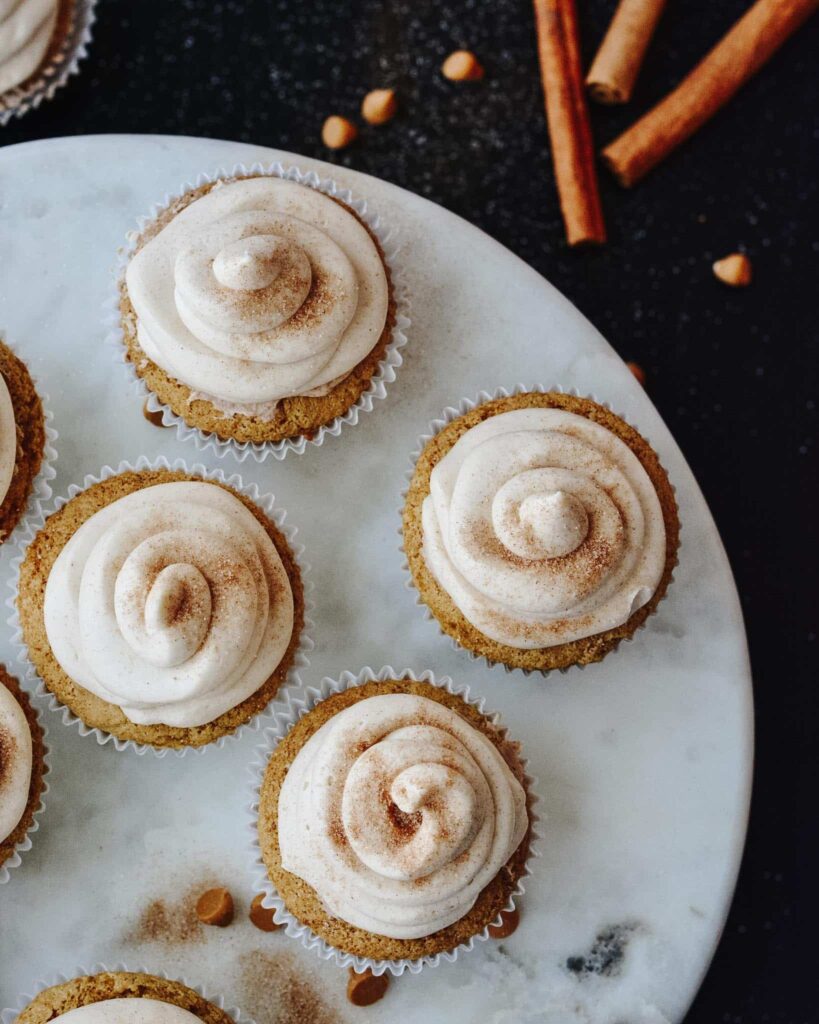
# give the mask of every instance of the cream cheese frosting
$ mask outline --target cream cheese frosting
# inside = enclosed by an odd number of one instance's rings
[[[23,82],[36,71],[44,59],[56,25],[59,4],[59,0],[0,0],[0,94]]]
[[[124,997],[108,999],[82,1005],[55,1017],[65,1024],[201,1024],[200,1017],[177,1005],[153,998]]]
[[[269,175],[219,184],[176,214],[131,260],[126,273],[127,292],[137,316],[137,335],[141,348],[154,363],[193,390],[212,397],[216,405],[234,408],[265,406],[291,396],[323,393],[319,390],[345,376],[376,346],[385,326],[389,304],[387,276],[377,246],[366,228],[349,209],[316,189]]]
[[[425,937],[462,918],[520,845],[528,826],[525,791],[493,743],[454,711],[427,698],[411,694],[387,694],[366,698],[332,716],[300,749],[283,782],[278,802],[278,829],[282,866],[308,883],[317,892],[331,914],[356,927],[387,937],[406,939]]]
[[[25,810],[28,800],[32,768],[32,740],[28,721],[18,702],[5,686],[0,683],[0,841],[5,840],[17,826]]]
[[[44,606],[45,629],[55,658],[70,678],[107,702],[118,705],[131,722],[191,728],[208,723],[249,697],[272,675],[288,647],[293,630],[294,604],[289,578],[274,544],[262,525],[234,494],[216,484],[198,481],[166,482],[137,490],[103,508],[80,526],[59,554],[47,579]]]
[[[430,476],[430,492],[422,506],[423,556],[430,571],[468,621],[483,634],[500,643],[520,649],[544,648],[597,634],[622,624],[651,598],[661,580],[665,564],[665,525],[660,502],[649,476],[631,449],[611,431],[587,418],[558,409],[530,408],[496,414],[468,430],[435,466]]]
[[[0,373],[0,506],[5,499],[13,476],[16,461],[17,443],[17,432],[16,423],[12,401],[4,377]]]

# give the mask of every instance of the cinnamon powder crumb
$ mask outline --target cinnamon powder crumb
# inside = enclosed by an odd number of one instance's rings
[[[0,784],[4,781],[10,766],[16,743],[14,737],[6,730],[0,728]]]
[[[316,991],[304,973],[289,954],[275,955],[254,951],[240,956],[240,1000],[243,1010],[260,1024],[342,1024],[341,1020]]]
[[[210,877],[188,887],[182,895],[175,899],[155,898],[149,901],[141,911],[136,923],[126,934],[125,941],[132,943],[158,943],[168,946],[202,943],[205,938],[204,929],[196,914],[196,902],[202,892],[219,884]]]

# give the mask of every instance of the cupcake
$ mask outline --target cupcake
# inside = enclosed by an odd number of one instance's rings
[[[36,712],[16,680],[7,673],[4,666],[0,664],[0,881],[7,881],[7,871],[9,864],[35,823],[34,819],[39,810],[45,789],[44,776],[47,770],[45,762],[46,750],[43,731],[39,724]]]
[[[45,519],[26,549],[19,571],[17,605],[23,642],[47,690],[103,742],[107,737],[163,748],[199,747],[232,733],[266,707],[295,663],[304,622],[304,595],[299,565],[285,532],[256,503],[239,490],[196,473],[162,467],[121,471],[86,487]]]
[[[126,357],[151,394],[187,426],[224,441],[260,445],[314,437],[321,428],[347,413],[370,387],[387,350],[397,318],[390,273],[378,237],[351,205],[314,187],[271,173],[207,181],[176,199],[140,232],[121,287],[120,314]]]
[[[180,982],[141,972],[105,971],[95,974],[73,978],[43,989],[16,1015],[15,1024],[46,1024],[58,1019],[65,1024],[122,1024],[127,1021],[142,1024],[235,1024],[235,1017],[220,1006],[206,999],[195,990]]]
[[[0,339],[0,543],[4,542],[14,529],[24,512],[36,478],[43,462],[46,440],[45,416],[40,399],[25,365]]]
[[[53,94],[77,68],[78,61],[85,55],[93,19],[94,0],[3,0],[0,4],[0,124],[4,124],[15,114],[22,114]]]
[[[512,395],[504,395],[476,406],[469,403],[424,443],[412,475],[403,510],[403,539],[412,581],[444,632],[473,654],[511,668],[546,671],[597,662],[646,621],[666,592],[676,562],[679,526],[673,489],[654,451],[635,429],[595,401],[561,393],[524,392]]]
[[[258,845],[264,868],[287,917],[295,920],[289,934],[301,934],[307,946],[316,946],[316,935],[326,944],[325,955],[376,970],[417,970],[481,936],[520,891],[531,838],[529,784],[517,748],[493,719],[461,695],[433,682],[395,674],[387,668],[376,679],[371,672],[344,687],[326,679],[331,689],[294,723],[272,752],[265,768],[258,801]]]

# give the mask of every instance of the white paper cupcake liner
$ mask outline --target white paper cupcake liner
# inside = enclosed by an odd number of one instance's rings
[[[48,745],[48,729],[41,711],[31,700],[31,694],[26,694],[36,714],[38,724],[42,732],[43,758],[43,770],[42,774],[43,784],[38,805],[34,812],[32,821],[23,838],[16,844],[12,853],[0,866],[0,886],[9,882],[11,871],[22,863],[22,855],[32,848],[33,843],[32,836],[39,830],[40,824],[39,819],[46,809],[46,797],[49,791],[49,784],[48,775],[51,769],[50,760],[50,751]]]
[[[278,162],[267,166],[257,162],[251,165],[236,164],[230,170],[219,169],[212,173],[201,173],[194,181],[185,182],[176,193],[167,195],[162,202],[154,205],[148,215],[138,219],[136,230],[129,233],[127,245],[120,251],[113,293],[104,304],[103,322],[106,330],[106,340],[118,364],[125,364],[136,394],[149,412],[161,414],[163,427],[175,427],[179,440],[193,442],[200,451],[209,450],[221,458],[229,451],[240,463],[250,456],[259,463],[269,456],[282,461],[290,451],[302,455],[309,445],[321,446],[329,435],[337,438],[344,426],[357,424],[362,413],[371,412],[375,402],[387,398],[387,386],[393,382],[403,361],[401,350],[407,343],[407,331],[410,326],[410,308],[406,279],[399,260],[400,242],[396,231],[386,226],[365,199],[354,196],[350,190],[342,189],[333,179],[322,179],[314,172],[303,172],[296,166],[287,167]],[[368,387],[348,410],[329,423],[318,428],[311,438],[303,435],[275,442],[241,442],[222,438],[190,426],[160,400],[147,386],[127,358],[120,313],[120,285],[139,239],[145,228],[177,200],[190,191],[217,180],[228,180],[251,175],[270,175],[303,184],[340,200],[355,211],[378,239],[388,267],[396,309],[393,330],[384,355]]]
[[[44,101],[52,98],[56,91],[66,83],[71,76],[78,73],[80,61],[86,57],[92,36],[92,27],[95,21],[96,0],[73,0],[72,18],[64,40],[58,50],[27,80],[0,95],[0,126],[5,126],[13,117],[21,117],[30,110],[35,109]]]
[[[250,822],[252,865],[255,891],[264,894],[262,905],[274,911],[274,921],[283,926],[287,935],[300,941],[304,948],[315,951],[322,960],[332,960],[342,967],[352,967],[357,973],[368,969],[378,976],[388,971],[397,977],[407,971],[416,975],[423,969],[437,966],[444,961],[455,962],[461,952],[471,951],[476,943],[489,939],[489,926],[501,923],[501,913],[489,925],[452,950],[416,959],[390,960],[356,956],[338,949],[328,943],[290,913],[270,879],[262,857],[258,836],[258,824],[260,791],[268,761],[274,749],[296,722],[333,693],[340,693],[368,682],[407,679],[429,683],[463,699],[499,728],[503,737],[508,733],[500,724],[500,713],[486,711],[484,698],[471,697],[469,686],[456,684],[447,676],[436,677],[428,670],[418,674],[408,669],[395,670],[389,665],[377,671],[365,666],[357,675],[345,670],[337,680],[325,676],[318,687],[287,688],[276,703],[273,723],[264,729],[263,740],[249,769],[251,777]],[[525,868],[502,912],[512,911],[525,890],[524,880],[531,875],[530,863],[541,856],[536,845],[541,838],[537,830],[539,819],[534,809],[538,801],[536,790],[537,780],[527,774],[527,760],[521,756],[530,822],[529,844]]]
[[[142,966],[130,967],[120,963],[108,966],[102,963],[97,963],[89,968],[81,966],[67,974],[57,973],[46,978],[33,982],[29,990],[18,997],[16,1006],[0,1010],[0,1024],[13,1024],[31,1001],[48,988],[73,980],[109,972],[145,974],[181,984],[193,990],[202,998],[216,1006],[230,1016],[235,1024],[254,1024],[253,1019],[242,1013],[240,1009],[225,1005],[224,997],[211,995],[204,987],[184,977],[176,977],[162,970],[150,970]]]
[[[590,400],[612,412],[629,425],[633,426],[624,415],[612,409],[611,405],[592,394],[585,394],[574,388],[565,388],[561,386],[527,385],[519,383],[510,388],[500,387],[493,392],[481,391],[474,399],[462,398],[456,406],[447,406],[439,417],[430,422],[425,433],[419,436],[417,445],[410,456],[410,467],[405,476],[406,484],[401,496],[398,533],[401,540],[399,549],[404,559],[402,567],[405,573],[405,588],[414,593],[415,603],[422,611],[425,619],[435,623],[439,632],[454,650],[465,653],[472,662],[482,662],[491,668],[499,668],[508,673],[519,672],[526,676],[537,675],[545,677],[554,672],[562,674],[593,668],[602,663],[576,664],[551,670],[523,669],[490,659],[466,648],[442,628],[419,592],[412,576],[403,542],[403,511],[419,457],[429,441],[456,419],[491,401],[524,393],[557,393]],[[608,654],[613,654],[622,643],[631,643],[639,632],[647,627],[653,616],[653,612],[634,631],[631,635],[620,640]],[[673,570],[666,591],[661,600],[665,598],[674,578]],[[682,545],[680,538],[677,550],[677,563]],[[641,436],[651,445],[650,439],[640,430]],[[682,528],[680,523],[679,532],[681,538]]]
[[[104,466],[98,475],[86,474],[81,484],[71,484],[67,496],[60,497],[46,509],[38,506],[37,515],[30,517],[17,543],[17,552],[11,564],[11,575],[7,583],[13,592],[5,602],[10,611],[8,622],[12,630],[12,643],[17,652],[17,660],[24,670],[25,678],[35,690],[36,694],[46,700],[50,709],[60,714],[64,724],[77,727],[81,736],[93,736],[100,745],[111,742],[118,751],[130,749],[141,755],[150,751],[160,758],[170,753],[180,757],[192,751],[199,753],[218,748],[248,732],[258,731],[273,715],[273,702],[231,733],[202,746],[177,748],[161,747],[124,740],[100,729],[90,727],[58,700],[40,678],[34,665],[29,659],[20,621],[17,603],[20,568],[28,546],[50,516],[78,494],[95,484],[126,472],[163,469],[177,471],[225,484],[251,499],[282,532],[299,568],[304,593],[305,615],[298,646],[287,679],[288,683],[300,685],[299,670],[309,665],[309,652],[315,647],[311,635],[314,624],[312,620],[312,585],[309,579],[310,565],[304,560],[304,547],[296,542],[297,528],[285,523],[287,512],[276,506],[274,495],[261,493],[255,484],[245,485],[238,474],[227,475],[218,469],[212,471],[199,463],[189,466],[182,458],[169,462],[164,456],[151,460],[142,455],[135,463],[123,461],[115,468]]]
[[[42,406],[44,421],[45,440],[40,468],[32,483],[25,509],[14,529],[2,543],[12,544],[29,518],[37,513],[40,504],[49,500],[52,496],[51,482],[56,475],[55,463],[58,457],[56,445],[60,435],[53,426],[53,415],[49,408],[50,396],[41,390],[36,379],[30,376]],[[26,363],[14,344],[10,343],[2,329],[0,329],[0,342],[14,354],[21,362]]]

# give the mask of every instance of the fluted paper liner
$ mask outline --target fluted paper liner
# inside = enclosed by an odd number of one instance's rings
[[[26,507],[18,522],[3,544],[12,544],[29,518],[37,514],[40,503],[49,501],[52,496],[51,482],[57,474],[54,465],[58,457],[58,451],[56,447],[59,437],[57,430],[53,426],[53,415],[49,408],[50,400],[49,395],[41,390],[36,380],[29,370],[32,382],[40,401],[43,413],[45,439],[40,468],[32,483]],[[25,364],[25,360],[20,354],[16,346],[8,340],[3,330],[0,330],[0,342]]]
[[[367,665],[357,675],[345,670],[337,680],[325,676],[318,687],[287,688],[274,705],[274,722],[263,730],[264,738],[249,769],[251,777],[250,823],[252,864],[255,891],[263,894],[262,906],[273,910],[274,921],[283,927],[287,935],[300,941],[304,948],[315,951],[322,960],[332,960],[342,967],[352,967],[357,973],[368,969],[378,976],[387,971],[396,976],[408,971],[415,975],[427,967],[436,967],[443,961],[454,962],[461,952],[471,951],[476,943],[489,939],[489,926],[500,924],[501,914],[485,928],[451,950],[417,959],[390,960],[356,956],[338,949],[321,938],[292,914],[276,891],[263,861],[258,836],[258,822],[260,790],[271,753],[296,722],[329,696],[369,682],[407,679],[429,683],[459,697],[497,726],[500,722],[500,714],[484,710],[484,699],[471,696],[469,686],[456,684],[447,676],[436,677],[430,670],[418,674],[408,669],[396,670],[387,665],[376,672]],[[537,831],[538,815],[533,811],[538,799],[535,792],[536,780],[528,775],[526,758],[519,757],[523,769],[529,819],[529,841],[526,866],[502,912],[514,911],[517,898],[525,893],[524,880],[531,875],[530,861],[539,857],[536,845],[540,837]],[[506,736],[506,730],[501,726],[502,735]]]
[[[119,963],[109,966],[102,963],[96,963],[89,968],[81,966],[68,974],[58,973],[32,983],[30,990],[19,995],[16,1006],[0,1010],[0,1024],[13,1024],[32,1000],[48,988],[74,980],[110,972],[143,974],[184,985],[194,991],[202,998],[216,1006],[230,1016],[235,1024],[255,1024],[253,1019],[242,1013],[239,1008],[227,1006],[222,996],[213,996],[202,986],[184,977],[177,977],[164,971],[153,971],[140,966],[132,967]]]
[[[161,747],[124,740],[100,729],[90,727],[61,702],[44,684],[29,657],[23,635],[17,607],[20,568],[29,545],[50,515],[62,508],[69,500],[96,483],[130,471],[166,469],[225,484],[252,500],[283,534],[299,568],[304,592],[305,610],[304,623],[288,679],[299,684],[298,670],[309,666],[309,652],[315,647],[310,635],[314,624],[310,616],[313,609],[311,597],[312,585],[308,579],[310,566],[304,559],[304,546],[295,543],[297,528],[285,523],[287,512],[276,506],[273,494],[261,494],[256,484],[246,485],[238,474],[227,475],[218,469],[212,470],[199,463],[189,466],[182,458],[169,462],[164,456],[151,460],[142,455],[135,463],[123,461],[115,468],[105,465],[98,475],[86,474],[81,484],[71,484],[66,497],[60,497],[46,509],[38,505],[37,515],[31,517],[24,527],[17,545],[18,552],[11,564],[12,573],[8,583],[13,593],[5,602],[11,612],[8,622],[12,629],[12,643],[17,651],[17,660],[24,669],[26,679],[47,702],[50,710],[60,713],[64,724],[77,727],[82,736],[92,735],[100,745],[111,742],[117,750],[131,749],[140,755],[150,751],[160,758],[169,753],[182,757],[191,751],[202,753],[215,747],[219,748],[248,731],[258,731],[272,715],[273,702],[232,732],[202,746],[177,748]]]
[[[248,167],[240,162],[229,170],[219,169],[212,173],[203,172],[193,181],[185,182],[176,193],[166,195],[163,201],[154,205],[148,215],[138,219],[136,230],[129,233],[128,243],[119,255],[113,295],[104,303],[104,325],[106,329],[106,342],[111,348],[118,364],[125,364],[137,396],[149,412],[160,413],[164,427],[175,427],[178,439],[193,442],[200,451],[209,450],[222,458],[229,450],[240,463],[250,456],[260,463],[270,456],[281,461],[290,452],[303,454],[308,445],[320,446],[328,436],[337,437],[345,425],[355,426],[361,414],[371,411],[375,402],[387,398],[387,385],[392,383],[403,360],[400,350],[406,345],[410,308],[406,283],[399,259],[400,241],[396,231],[386,226],[366,200],[341,187],[333,179],[322,179],[314,172],[303,172],[297,167],[275,163],[268,165],[255,163]],[[217,180],[229,180],[253,175],[270,175],[299,183],[338,199],[354,210],[378,240],[388,267],[396,309],[393,330],[384,355],[367,388],[345,412],[326,425],[319,427],[311,437],[301,435],[274,442],[242,442],[222,438],[189,425],[160,400],[136,372],[126,355],[120,312],[120,286],[139,238],[147,227],[165,210],[188,192]]]
[[[48,775],[51,769],[50,762],[50,753],[47,742],[48,734],[48,729],[40,710],[31,700],[31,695],[26,693],[37,718],[38,725],[42,731],[43,757],[43,784],[38,806],[34,811],[32,821],[23,838],[16,844],[12,853],[0,866],[0,885],[9,883],[11,871],[22,863],[22,855],[28,851],[33,845],[32,837],[39,829],[40,825],[39,818],[44,813],[46,805],[46,797],[49,791]]]
[[[30,77],[15,87],[0,93],[0,126],[4,126],[15,117],[21,117],[30,110],[35,109],[43,102],[52,98],[56,91],[67,83],[68,79],[79,72],[80,61],[86,57],[92,36],[92,27],[95,21],[96,0],[73,0],[68,30],[58,49],[46,59]],[[58,14],[57,32],[60,27]]]
[[[447,406],[439,417],[429,422],[426,432],[419,436],[416,447],[410,455],[411,466],[405,476],[406,484],[401,496],[402,502],[399,511],[399,522],[403,516],[403,511],[419,457],[430,440],[452,422],[488,402],[525,393],[559,393],[587,399],[607,409],[631,426],[626,417],[612,409],[611,405],[592,394],[585,394],[574,388],[565,388],[561,386],[527,385],[519,383],[510,388],[500,387],[493,392],[481,391],[474,399],[462,398],[456,406]],[[466,653],[471,661],[484,663],[491,668],[501,667],[506,673],[519,672],[527,676],[534,674],[545,677],[555,671],[564,674],[573,671],[581,671],[602,663],[575,664],[557,669],[525,669],[492,660],[466,648],[442,628],[415,585],[406,555],[403,542],[403,524],[397,529],[401,540],[399,549],[404,559],[402,567],[406,574],[405,588],[415,593],[415,604],[422,610],[426,620],[433,621],[454,650]],[[631,635],[618,641],[608,653],[613,653],[623,643],[630,643],[640,631],[646,628],[654,613],[652,613],[634,631]],[[673,579],[673,571],[661,600],[665,599]],[[678,556],[681,545],[681,540],[676,551]],[[648,442],[646,435],[640,432],[642,437]],[[680,534],[683,528],[679,525]]]

